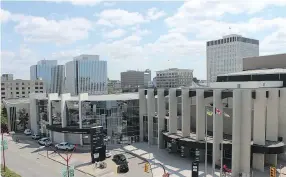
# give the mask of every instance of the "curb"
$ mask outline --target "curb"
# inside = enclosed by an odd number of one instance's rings
[[[98,177],[96,176],[91,174],[79,169],[76,168],[74,169],[80,172],[93,177]],[[63,163],[48,157],[39,153],[38,154],[40,155],[51,160],[61,164],[63,165],[67,165]]]

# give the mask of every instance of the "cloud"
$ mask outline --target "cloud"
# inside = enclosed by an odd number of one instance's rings
[[[112,9],[104,10],[100,13],[95,15],[100,19],[97,22],[98,25],[109,26],[109,27],[120,26],[132,26],[149,22],[153,20],[156,20],[166,15],[165,11],[161,11],[156,8],[150,8],[152,9],[148,9],[146,16],[143,15],[138,12],[130,12],[125,10],[119,9]]]
[[[149,8],[147,12],[147,16],[146,18],[150,20],[156,20],[166,15],[166,14],[165,12],[161,10],[161,11],[156,8],[150,8],[150,10]]]
[[[103,6],[108,7],[114,6],[116,3],[114,2],[105,2],[104,1]]]
[[[44,0],[50,2],[64,3],[62,2],[70,3],[74,5],[85,6],[92,6],[97,5],[102,2],[104,1],[102,0]]]
[[[122,29],[117,29],[103,34],[105,36],[103,37],[110,38],[119,38],[125,35],[126,33],[126,31]]]
[[[62,20],[50,20],[43,17],[31,16],[24,15],[20,14],[12,14],[6,10],[5,14],[10,14],[8,20],[6,15],[6,21],[9,20],[16,22],[15,31],[23,36],[26,42],[53,42],[57,44],[67,44],[72,43],[76,41],[86,39],[89,33],[92,29],[92,23],[88,20],[84,18],[69,18]]]
[[[0,19],[1,23],[3,23],[9,21],[9,20],[11,17],[11,13],[8,11],[1,9],[0,10]]]

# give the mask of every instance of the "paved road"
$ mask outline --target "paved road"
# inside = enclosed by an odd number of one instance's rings
[[[39,150],[40,149],[31,142],[31,143],[28,142],[33,140],[24,140],[19,143],[16,143],[9,138],[11,137],[6,137],[8,140],[8,149],[5,154],[6,158],[6,163],[7,167],[11,169],[23,177],[61,177],[62,175],[62,170],[64,166],[58,163],[48,159],[38,154],[37,150]],[[75,171],[75,177],[86,177],[90,176],[77,171]]]

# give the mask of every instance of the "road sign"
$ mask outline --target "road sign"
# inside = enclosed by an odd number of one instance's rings
[[[276,177],[276,167],[270,167],[270,177]]]
[[[69,175],[68,175],[67,170],[65,167],[62,171],[62,177],[69,177],[67,176],[72,177],[74,177],[74,167],[69,167],[68,171],[69,169]]]
[[[2,151],[2,149],[3,147],[5,151],[6,150],[8,149],[8,145],[7,140],[3,140],[3,142],[1,139],[0,143],[1,141],[1,147],[0,147]]]

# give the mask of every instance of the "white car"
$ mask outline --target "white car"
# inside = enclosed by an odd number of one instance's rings
[[[43,145],[48,146],[50,146],[52,143],[50,139],[46,137],[42,138],[39,140],[38,141],[39,144],[43,146]]]
[[[63,142],[59,144],[56,144],[55,147],[60,150],[72,150],[76,147],[74,146],[76,145],[70,144],[67,142]]]
[[[33,134],[32,136],[32,140],[33,139],[37,140],[41,138],[42,137],[38,134]]]
[[[33,132],[29,129],[25,129],[24,134],[27,135],[31,135],[32,133]]]
[[[112,155],[112,153],[108,150],[106,150],[106,158],[110,158]]]

